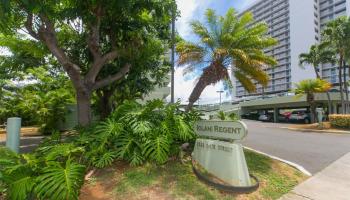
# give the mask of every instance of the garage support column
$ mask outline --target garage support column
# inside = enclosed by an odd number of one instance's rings
[[[278,110],[278,108],[274,108],[273,117],[274,124],[275,123],[279,122],[278,121],[279,108]]]
[[[337,103],[333,103],[332,105],[333,107],[333,114],[338,114]]]

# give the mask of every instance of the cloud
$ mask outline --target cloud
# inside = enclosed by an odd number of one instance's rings
[[[178,32],[181,36],[185,38],[189,37],[192,33],[189,23],[193,20],[200,20],[203,15],[204,11],[208,8],[211,3],[216,2],[215,0],[176,0],[178,8],[180,11],[180,17],[177,19],[176,24],[176,28]]]
[[[199,5],[198,1],[192,0],[176,0],[178,8],[180,11],[181,17],[178,18],[176,22],[176,28],[179,33],[182,37],[184,37],[188,36],[191,32],[190,25],[189,27],[189,22],[193,19],[193,15],[196,10],[197,8],[198,10]]]

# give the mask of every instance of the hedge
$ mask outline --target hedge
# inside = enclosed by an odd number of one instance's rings
[[[343,115],[341,114],[336,114],[332,115],[329,115],[329,120],[333,128],[334,127],[343,128],[348,128],[349,130],[350,126],[350,114]]]

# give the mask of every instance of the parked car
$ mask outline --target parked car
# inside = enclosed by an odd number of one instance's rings
[[[273,121],[273,113],[268,113],[266,114],[261,114],[258,119],[260,121],[264,121],[268,122],[269,121]]]
[[[289,118],[289,121],[296,122],[302,122],[306,124],[310,123],[311,121],[311,115],[309,111],[303,110],[296,110],[292,112]]]
[[[249,113],[248,113],[241,115],[241,118],[244,119],[258,120],[258,119],[260,115],[256,112],[251,112]]]
[[[291,112],[285,112],[278,115],[278,121],[281,122],[288,122],[290,118],[291,114]]]

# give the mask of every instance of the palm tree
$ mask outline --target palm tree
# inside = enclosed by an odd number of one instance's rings
[[[182,41],[177,44],[176,50],[179,56],[178,65],[186,65],[185,73],[203,71],[198,81],[189,98],[188,111],[200,96],[202,92],[208,85],[216,83],[223,80],[231,86],[228,70],[231,66],[235,77],[243,86],[248,92],[252,92],[256,91],[256,82],[266,87],[270,78],[264,69],[269,66],[276,64],[276,61],[271,57],[264,54],[263,50],[276,44],[276,40],[266,35],[268,28],[266,24],[262,23],[253,24],[253,15],[250,13],[246,13],[239,17],[234,9],[230,8],[225,17],[216,15],[214,10],[208,9],[206,12],[206,23],[203,24],[198,21],[191,22],[191,26],[194,32],[198,37],[200,41],[196,43],[186,41]]]
[[[304,66],[306,64],[311,65],[314,69],[316,76],[317,79],[322,79],[319,72],[319,68],[321,64],[323,64],[330,63],[334,65],[336,63],[335,52],[331,49],[328,47],[326,43],[322,43],[319,45],[312,45],[308,53],[303,53],[299,55],[299,64],[300,66]],[[328,110],[329,113],[333,113],[332,108],[330,96],[329,92],[327,90]]]
[[[307,79],[301,81],[295,85],[295,87],[294,91],[297,96],[298,97],[302,97],[300,96],[306,95],[306,99],[310,107],[311,115],[311,121],[315,123],[316,112],[315,93],[323,93],[328,91],[332,87],[330,83],[324,80],[320,79]]]
[[[345,55],[348,44],[347,43],[350,33],[347,31],[348,27],[348,21],[347,17],[340,17],[328,23],[327,24],[322,34],[323,34],[324,41],[325,41],[333,47],[336,51],[339,57],[338,62],[339,67],[338,68],[338,72],[339,84],[341,99],[342,109],[342,113],[347,113],[346,108],[344,100],[344,90],[345,88],[346,94],[346,98],[347,104],[349,101],[348,91],[345,77],[346,78],[344,66],[345,62]],[[344,84],[344,89],[343,90],[343,86]]]

